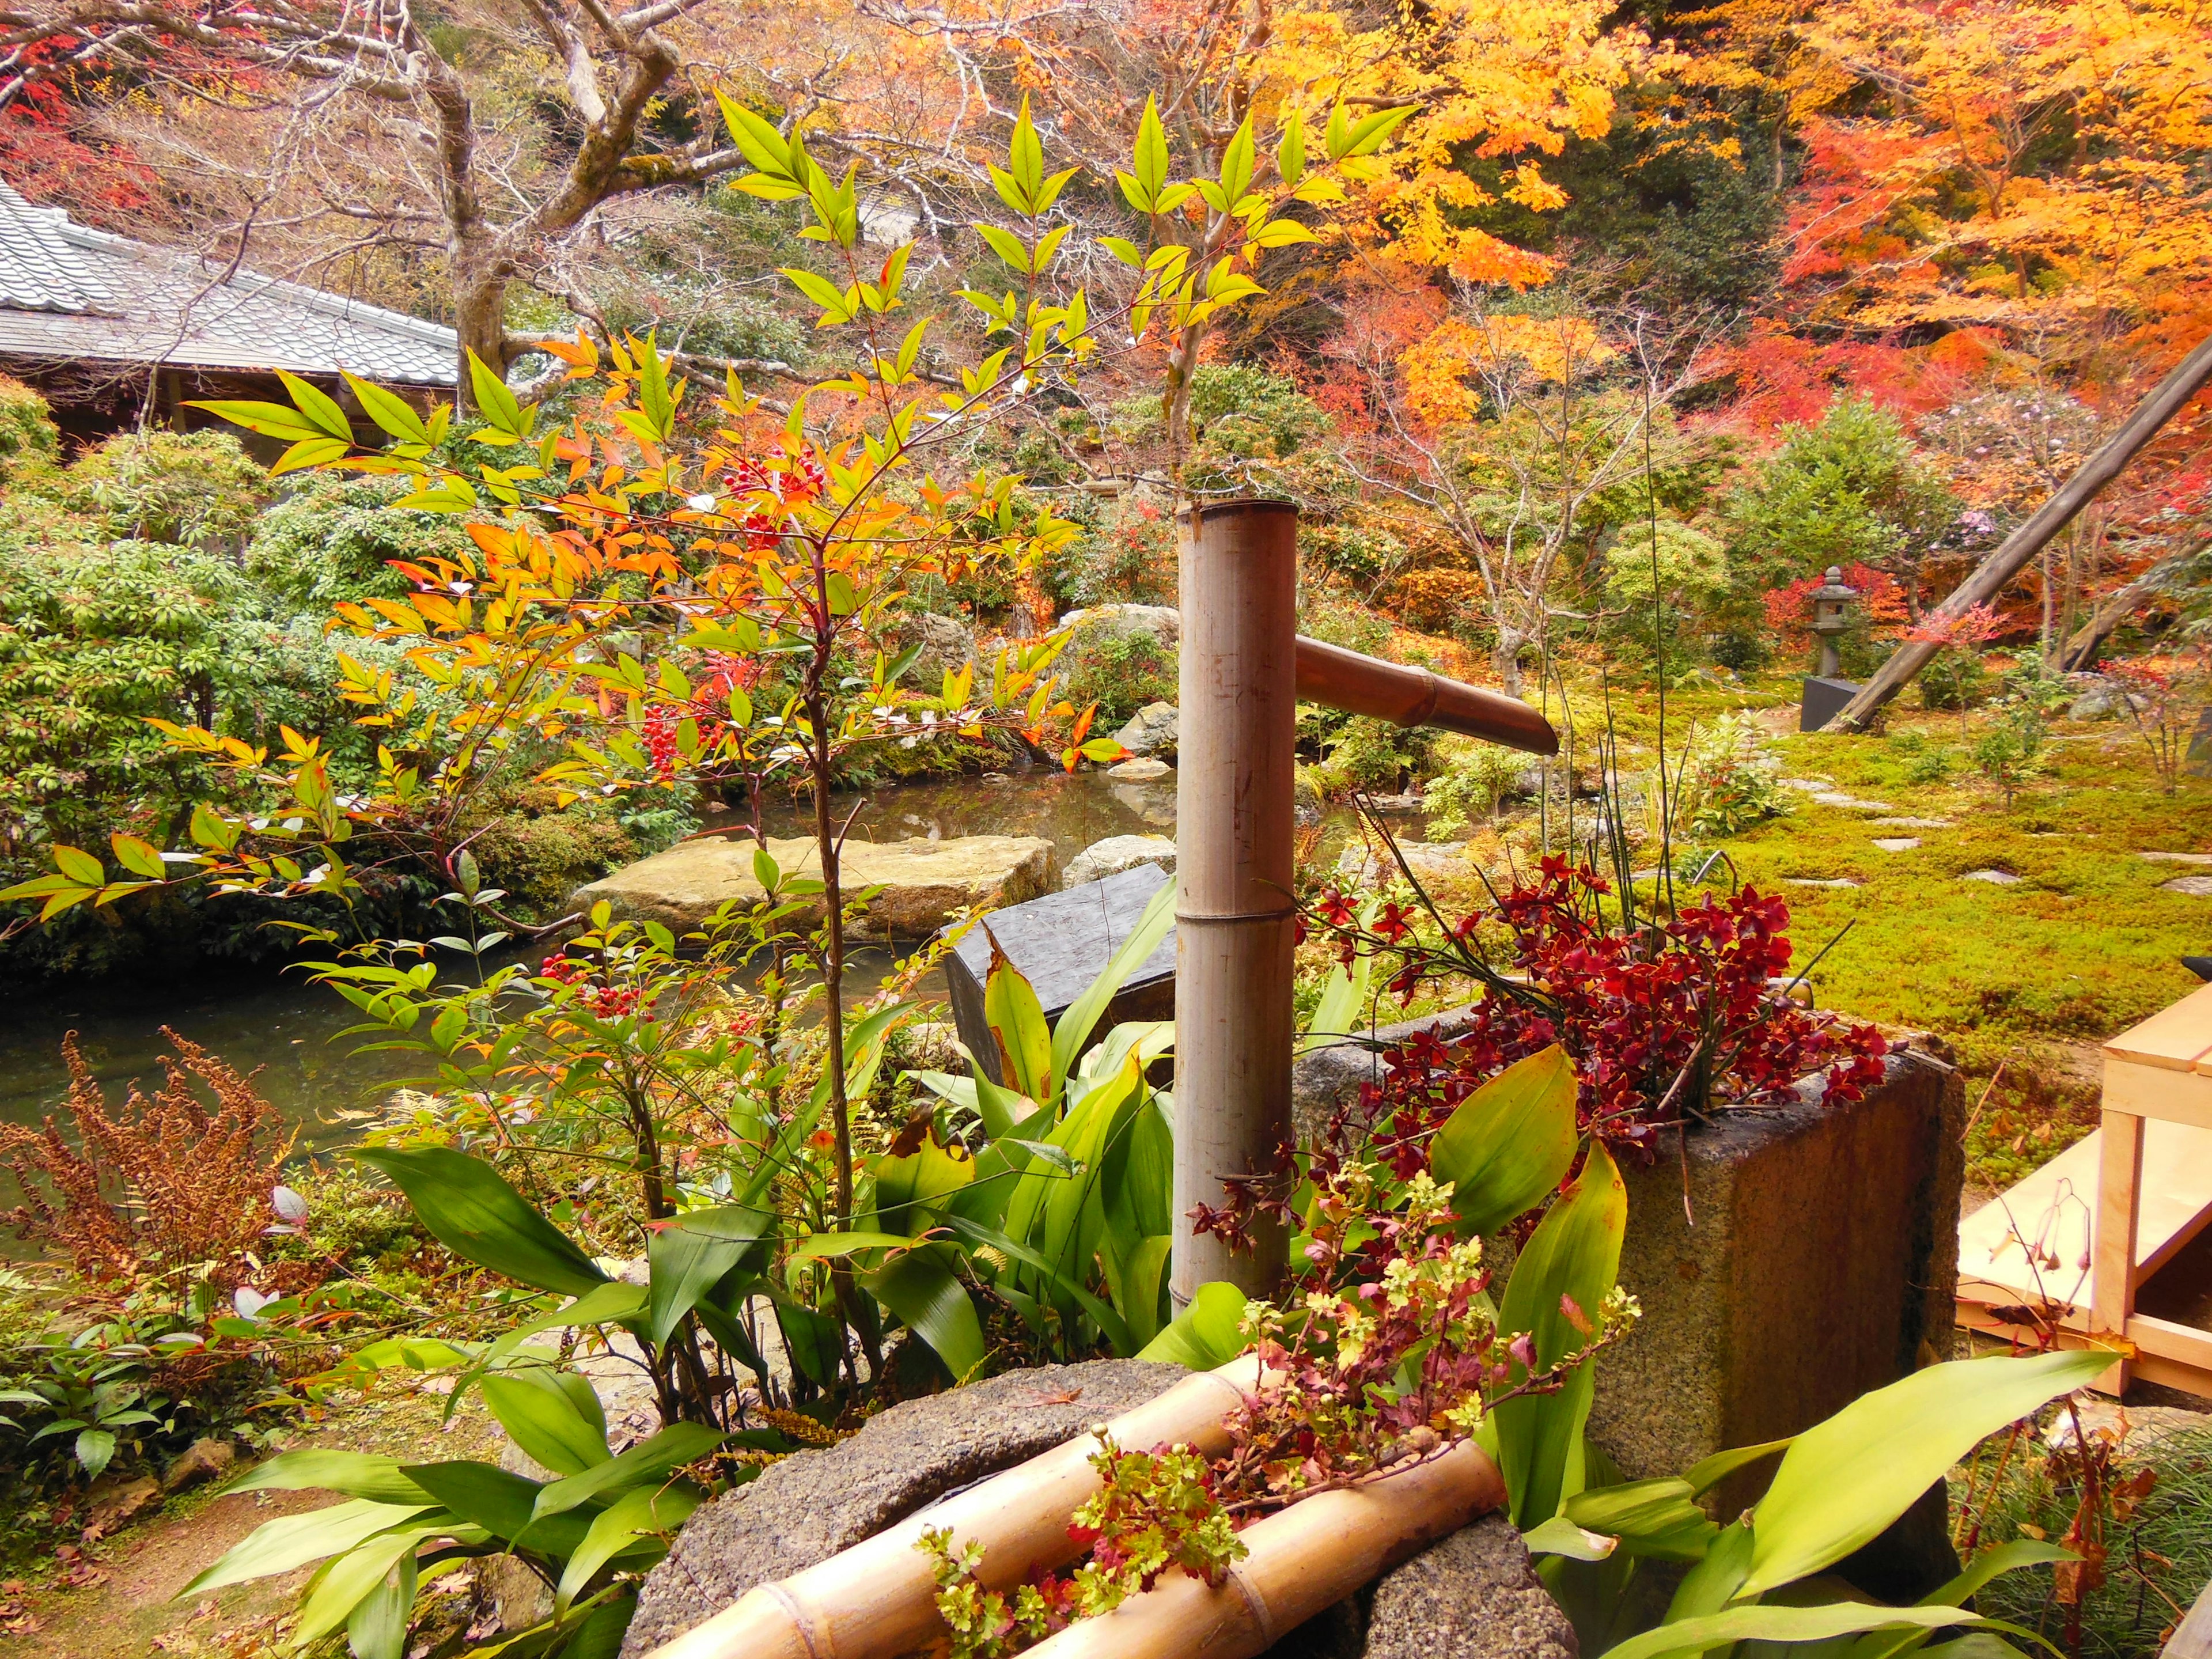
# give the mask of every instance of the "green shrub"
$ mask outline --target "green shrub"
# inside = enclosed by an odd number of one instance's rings
[[[1481,744],[1427,783],[1424,791],[1427,838],[1434,842],[1461,839],[1477,820],[1494,817],[1502,801],[1519,787],[1520,780],[1534,763],[1529,757],[1495,744]]]
[[[270,491],[266,472],[228,432],[183,433],[155,428],[110,437],[69,466],[62,486],[68,506],[91,519],[112,537],[181,546],[234,548],[242,543]]]
[[[0,488],[42,480],[59,462],[59,435],[44,398],[32,387],[5,375],[0,375]]]
[[[1922,669],[1916,683],[1921,706],[1930,710],[1963,710],[1976,707],[1988,699],[1991,678],[1977,652],[1947,647]]]
[[[1176,568],[1173,524],[1170,514],[1155,501],[1124,495],[1106,509],[1095,528],[1073,542],[1058,562],[1054,586],[1061,603],[1081,607],[1117,603],[1171,605],[1176,602]]]
[[[1789,428],[1782,447],[1729,497],[1725,512],[1734,528],[1729,551],[1743,591],[1756,593],[1837,566],[1865,562],[1910,583],[1923,550],[1937,541],[1957,516],[1958,503],[1938,474],[1923,462],[1900,421],[1863,398],[1841,397],[1812,425]]]
[[[284,493],[255,520],[243,559],[246,573],[274,598],[304,612],[319,628],[336,603],[370,597],[395,597],[406,590],[406,580],[389,567],[391,561],[457,555],[471,547],[463,523],[452,515],[394,510],[388,504],[410,487],[404,480],[311,471],[288,480]]]
[[[1146,703],[1177,699],[1176,652],[1147,629],[1115,627],[1109,623],[1085,629],[1060,659],[1064,695],[1079,709],[1095,701],[1098,709],[1093,728],[1109,734]]]

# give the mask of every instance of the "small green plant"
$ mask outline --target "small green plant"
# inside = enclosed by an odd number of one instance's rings
[[[1496,744],[1483,744],[1424,787],[1423,799],[1426,815],[1425,834],[1430,841],[1449,841],[1462,837],[1480,819],[1494,818],[1503,801],[1521,787],[1521,781],[1532,763],[1519,753]]]

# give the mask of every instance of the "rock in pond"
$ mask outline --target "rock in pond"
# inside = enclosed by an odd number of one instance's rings
[[[927,938],[962,908],[996,908],[1056,891],[1060,882],[1054,843],[1037,837],[981,836],[889,842],[848,841],[841,861],[842,883],[848,891],[881,884],[854,931],[855,937],[877,940]],[[659,921],[679,933],[696,928],[726,901],[758,901],[764,893],[752,870],[756,844],[747,836],[720,836],[687,841],[577,890],[571,902],[584,911],[605,899],[618,917]],[[786,875],[819,875],[819,864],[811,839],[770,839],[768,848]]]
[[[1107,769],[1107,776],[1125,782],[1156,782],[1172,775],[1174,769],[1168,763],[1154,758],[1139,757],[1116,763]]]
[[[1175,754],[1178,743],[1179,710],[1176,704],[1159,701],[1145,706],[1114,735],[1115,740],[1136,756],[1157,757]]]
[[[666,1559],[650,1571],[622,1650],[623,1659],[640,1659],[757,1587],[808,1568],[921,1510],[937,1499],[1059,1445],[1165,1390],[1188,1374],[1179,1366],[1128,1359],[1024,1370],[886,1409],[834,1449],[801,1451],[772,1464],[755,1480],[699,1510],[684,1525]],[[1269,1652],[1277,1659],[1574,1659],[1570,1623],[1544,1593],[1519,1536],[1500,1516],[1483,1519],[1386,1575],[1375,1587],[1285,1634]]]
[[[1069,862],[1064,875],[1064,887],[1073,888],[1147,864],[1156,865],[1164,872],[1173,874],[1176,865],[1176,844],[1171,837],[1146,835],[1126,835],[1107,837],[1087,846]]]

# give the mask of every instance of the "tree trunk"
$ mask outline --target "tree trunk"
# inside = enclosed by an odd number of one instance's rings
[[[468,361],[471,353],[503,379],[508,364],[504,311],[508,274],[502,264],[469,261],[458,266],[454,287],[454,325],[457,335],[457,392],[461,412],[476,412]]]

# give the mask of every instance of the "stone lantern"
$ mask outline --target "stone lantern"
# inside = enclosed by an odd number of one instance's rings
[[[1811,629],[1821,641],[1821,655],[1818,674],[1824,678],[1834,678],[1839,672],[1838,638],[1849,628],[1851,606],[1860,596],[1857,591],[1843,583],[1840,568],[1831,566],[1826,572],[1825,583],[1812,592],[1813,613]]]

